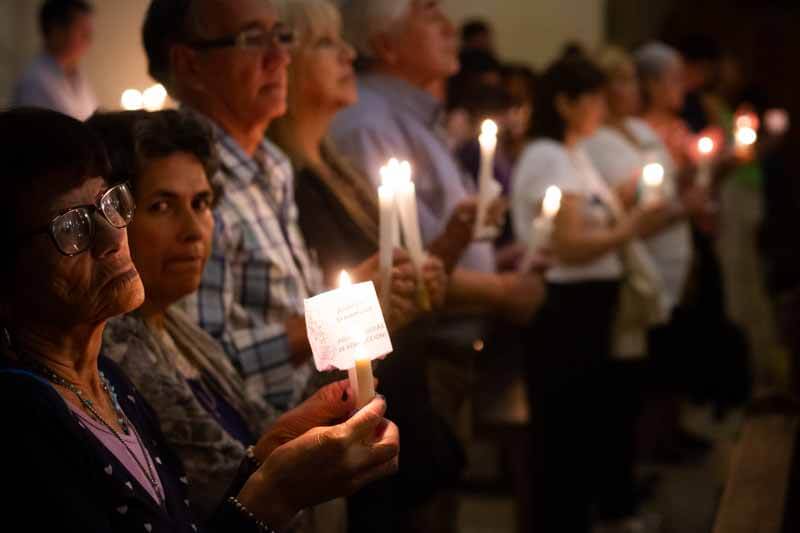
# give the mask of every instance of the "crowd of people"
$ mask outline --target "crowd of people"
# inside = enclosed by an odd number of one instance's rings
[[[62,526],[87,531],[150,531],[455,532],[458,502],[453,492],[465,468],[476,361],[503,361],[512,345],[523,353],[530,417],[529,478],[531,529],[538,532],[653,531],[639,511],[641,487],[634,470],[637,460],[678,461],[710,444],[680,426],[680,405],[685,398],[714,403],[720,412],[749,398],[751,386],[768,387],[780,380],[770,362],[782,352],[755,242],[763,174],[759,163],[780,140],[781,128],[758,128],[762,103],[745,100],[735,61],[702,37],[690,38],[677,49],[656,41],[630,51],[608,46],[594,54],[574,45],[542,72],[499,60],[490,26],[475,20],[458,31],[437,0],[151,0],[141,32],[149,72],[180,105],[178,110],[100,112],[79,61],[91,43],[93,7],[84,0],[46,0],[40,13],[44,50],[16,85],[11,108],[0,113],[6,228],[0,235],[10,247],[2,278],[0,392],[8,433],[3,445],[6,479],[12,487],[5,520],[37,530]],[[412,163],[421,233],[427,255],[419,271],[406,250],[394,250],[390,292],[379,295],[395,351],[374,367],[380,395],[358,411],[345,375],[315,371],[304,316],[304,300],[331,288],[343,268],[357,281],[380,280],[379,168],[392,157]],[[488,207],[487,221],[501,230],[495,240],[475,239],[481,159],[478,131],[487,117],[501,130],[493,172],[502,192]],[[527,249],[547,191],[555,186],[563,194],[548,243],[537,250]],[[655,162],[662,171],[654,200],[642,169]],[[736,141],[743,119],[763,136],[757,144]],[[706,136],[714,146],[707,154],[697,149]]]

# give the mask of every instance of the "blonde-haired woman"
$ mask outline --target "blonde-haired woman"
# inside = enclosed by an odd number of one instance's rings
[[[357,172],[338,154],[327,138],[329,126],[336,113],[357,102],[358,94],[354,70],[355,50],[342,39],[340,13],[328,0],[285,0],[279,3],[284,21],[294,29],[296,37],[289,73],[288,113],[273,123],[267,135],[289,155],[295,170],[297,202],[301,229],[310,248],[315,249],[326,277],[333,277],[340,269],[364,262],[378,252],[379,227],[377,193],[368,177]],[[393,298],[391,315],[404,315],[401,326],[413,321],[409,327],[396,327],[393,334],[394,354],[375,368],[386,398],[396,398],[395,415],[405,420],[403,442],[404,451],[403,470],[396,479],[352,500],[348,517],[350,531],[371,531],[379,520],[383,531],[412,531],[406,524],[418,513],[412,512],[430,498],[437,485],[452,478],[460,467],[460,458],[441,435],[445,430],[432,408],[425,370],[428,334],[431,324],[429,320],[417,320],[420,310],[404,307]],[[434,257],[426,266],[425,283],[434,301],[442,305],[446,283],[442,262]],[[409,265],[407,259],[398,267],[405,270]]]

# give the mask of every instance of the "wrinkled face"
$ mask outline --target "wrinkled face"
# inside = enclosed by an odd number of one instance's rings
[[[110,318],[136,309],[144,301],[144,291],[141,280],[129,253],[126,228],[119,229],[110,225],[98,211],[93,214],[95,231],[92,246],[86,251],[70,258],[59,252],[49,234],[41,233],[25,238],[18,246],[6,293],[4,314],[8,313],[16,320],[60,326],[66,328],[80,325],[99,324]],[[94,204],[108,187],[104,179],[98,177],[86,180],[80,185],[65,192],[56,194],[46,187],[39,187],[25,196],[25,205],[18,207],[19,235],[26,235],[48,225],[55,216],[72,207]]]
[[[135,192],[138,209],[136,217],[129,227],[131,255],[144,283],[148,303],[162,310],[187,295],[197,291],[205,264],[210,254],[214,223],[211,210],[213,194],[203,166],[193,155],[178,152],[171,155],[150,161],[138,176]]]
[[[87,53],[92,43],[93,35],[93,22],[92,15],[88,13],[79,13],[74,15],[69,26],[54,28],[48,37],[48,44],[50,49],[56,51],[58,54],[69,62],[76,63]]]
[[[353,65],[355,58],[355,50],[342,39],[340,25],[332,23],[327,28],[321,29],[314,35],[310,35],[294,50],[290,72],[291,76],[292,96],[295,105],[315,109],[320,107],[337,110],[354,104],[357,100],[357,88]]]
[[[234,46],[194,51],[194,69],[201,91],[241,125],[247,127],[264,124],[285,113],[287,93],[287,67],[290,60],[288,50],[273,42],[271,46],[260,48],[251,47],[243,48]],[[206,28],[202,40],[212,40],[236,35],[245,30],[272,30],[278,22],[277,13],[268,1],[260,0],[205,0],[200,11]]]
[[[459,70],[457,33],[455,27],[443,11],[439,0],[414,0],[406,17],[391,36],[388,46],[387,60],[398,68],[412,73],[411,77],[429,83],[445,79],[455,74]]]
[[[686,89],[683,62],[679,60],[669,65],[658,79],[648,81],[647,86],[650,97],[650,103],[653,108],[674,112],[680,111],[683,107]]]
[[[613,115],[623,117],[637,114],[640,107],[640,92],[638,78],[634,65],[631,63],[623,63],[612,73],[606,90],[608,106]]]
[[[570,99],[561,94],[557,97],[560,101],[559,110],[567,125],[567,131],[581,138],[589,137],[600,127],[605,119],[607,109],[605,96],[601,90],[584,93],[574,99]]]

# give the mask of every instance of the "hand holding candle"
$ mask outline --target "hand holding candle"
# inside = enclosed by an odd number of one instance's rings
[[[520,273],[526,273],[530,271],[538,254],[542,248],[549,246],[550,241],[552,236],[554,220],[559,211],[561,206],[562,194],[561,190],[555,186],[551,186],[546,190],[542,205],[541,213],[532,221],[527,250],[521,261],[518,269]]]
[[[342,271],[339,288],[305,300],[306,328],[316,367],[320,372],[335,369],[348,371],[357,406],[362,407],[374,397],[374,382],[372,377],[371,360],[383,357],[392,351],[392,345],[373,283],[369,282],[352,285],[348,274]]]
[[[478,211],[475,229],[475,239],[494,239],[499,232],[498,227],[487,225],[487,215],[491,204],[499,195],[502,189],[494,178],[494,160],[497,144],[498,127],[493,120],[485,120],[482,124],[479,140],[481,151],[481,163],[478,181],[479,193]]]

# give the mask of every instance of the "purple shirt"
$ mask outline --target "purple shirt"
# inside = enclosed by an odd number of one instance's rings
[[[141,446],[134,427],[129,425],[131,433],[127,435],[120,433],[125,445],[104,425],[78,407],[67,401],[71,410],[78,418],[78,423],[94,435],[117,459],[150,495],[157,502],[164,500],[164,493],[157,470],[147,450]],[[133,458],[130,452],[134,454],[136,458],[145,468],[149,468],[156,477],[157,487],[153,487],[145,474]]]

